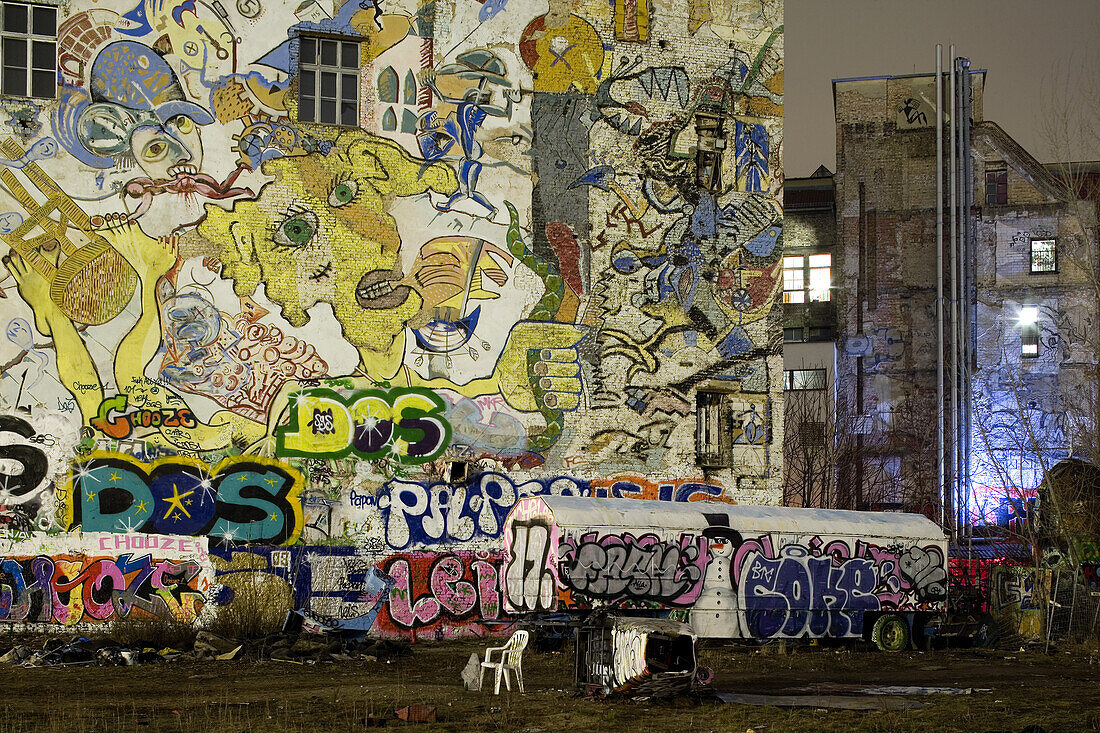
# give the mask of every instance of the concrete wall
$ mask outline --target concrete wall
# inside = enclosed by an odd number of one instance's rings
[[[3,98],[0,235],[9,254],[1,305],[8,338],[0,345],[6,490],[0,514],[18,540],[85,532],[203,538],[218,577],[251,573],[320,618],[366,617],[361,600],[354,599],[386,572],[403,607],[384,600],[376,629],[382,633],[448,635],[483,632],[468,620],[500,612],[495,600],[501,519],[518,495],[563,492],[777,503],[781,497],[782,361],[775,301],[781,286],[782,213],[775,197],[782,179],[782,2],[241,2],[220,4],[103,2],[63,3],[58,9],[58,64],[56,99]],[[339,74],[341,94],[352,95],[343,126],[309,123],[311,48]],[[695,435],[697,392],[719,393],[728,421],[728,452],[717,462],[699,465]],[[326,61],[326,42],[348,43]]]

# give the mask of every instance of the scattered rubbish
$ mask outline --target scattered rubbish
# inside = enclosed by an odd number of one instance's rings
[[[416,723],[432,723],[436,722],[436,706],[421,704],[414,704],[399,709],[395,709],[396,716],[402,721]]]
[[[650,619],[596,615],[577,631],[578,662],[575,673],[575,684],[589,695],[600,698],[614,694],[640,699],[666,698],[689,692],[696,681],[698,666],[695,653],[696,634],[687,624],[665,619]]]
[[[299,664],[315,664],[319,662],[356,660],[375,662],[384,657],[388,664],[394,658],[413,654],[408,642],[359,638],[355,636],[303,637],[290,633],[278,633],[257,639],[229,639],[201,630],[196,635],[193,643],[179,648],[120,644],[109,638],[90,640],[81,636],[70,640],[56,637],[45,638],[41,641],[0,648],[0,665],[18,665],[27,667],[96,665],[101,666],[123,666],[168,663],[184,659],[201,659],[225,661],[256,661],[268,659]]]
[[[215,659],[221,661],[229,661],[235,659],[237,655],[243,647],[243,645],[239,645],[230,651],[216,656]]]
[[[480,672],[481,662],[477,653],[473,652],[470,657],[466,666],[462,671],[461,676],[465,689],[471,691],[480,691],[481,687],[481,677]]]
[[[908,686],[882,686],[865,689],[862,694],[877,695],[926,695],[935,694],[958,695],[969,695],[975,693],[991,692],[993,688],[963,688]]]
[[[911,709],[918,709],[924,706],[920,702],[883,696],[879,697],[862,697],[839,695],[756,695],[733,693],[716,693],[716,697],[723,702],[759,706],[827,708],[857,710],[880,710],[891,711]]]
[[[917,686],[902,686],[898,685],[890,686],[863,684],[823,682],[789,689],[794,692],[854,694],[898,696],[915,695],[945,694],[950,695],[969,695],[974,693],[991,692],[992,688],[968,688]]]

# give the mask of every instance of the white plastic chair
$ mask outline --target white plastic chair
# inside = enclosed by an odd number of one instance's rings
[[[509,670],[515,674],[520,692],[524,692],[522,672],[522,654],[528,642],[529,634],[527,630],[517,630],[504,646],[493,647],[486,650],[485,659],[481,663],[481,668],[479,676],[479,690],[486,669],[495,669],[495,694],[499,695],[502,676],[507,689],[511,690],[510,681],[508,675]],[[493,663],[492,658],[493,652],[500,652],[499,661]]]

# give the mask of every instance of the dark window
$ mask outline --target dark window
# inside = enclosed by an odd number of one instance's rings
[[[785,376],[784,389],[791,391],[824,390],[827,384],[826,369],[822,368],[814,368],[811,369],[785,370]]]
[[[732,406],[727,393],[699,390],[697,394],[697,418],[696,445],[697,461],[700,466],[713,467],[732,467]]]
[[[1045,240],[1040,240],[1032,239],[1030,245],[1030,272],[1035,273],[1048,273],[1057,271],[1057,259],[1056,240],[1051,239]]]
[[[804,334],[804,329],[801,327],[789,327],[783,329],[784,333],[784,342],[789,343],[797,343],[805,341]]]
[[[818,327],[809,327],[808,341],[832,341],[834,338],[834,334],[832,326],[822,326]]]
[[[820,447],[825,445],[825,423],[820,421],[808,421],[801,423],[798,427],[798,434],[800,444],[805,447]]]
[[[986,203],[990,205],[1002,205],[1007,204],[1007,170],[990,170],[986,172]]]
[[[299,121],[348,126],[358,126],[359,42],[304,36],[299,39]],[[383,81],[380,76],[379,83],[381,96]]]
[[[56,95],[57,75],[56,23],[57,19],[57,9],[50,6],[5,2],[0,17],[0,64],[2,70],[0,77],[0,90],[4,95],[53,99]]]

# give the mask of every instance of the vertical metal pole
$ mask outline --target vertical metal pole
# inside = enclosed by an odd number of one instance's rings
[[[951,60],[950,89],[952,102],[951,113],[951,124],[949,178],[951,230],[950,258],[952,314],[951,312],[952,344],[950,370],[952,379],[951,398],[951,489],[953,513],[950,532],[953,541],[957,541],[958,519],[957,503],[959,438],[958,420],[959,408],[959,365],[958,358],[959,330],[958,307],[959,301],[958,262],[957,172],[956,134],[958,113],[955,72],[955,47],[952,43],[949,53]]]
[[[944,294],[943,279],[944,275],[943,238],[944,215],[943,198],[943,162],[942,59],[942,44],[936,44],[935,60],[937,169],[936,190],[937,224],[937,382],[937,461],[940,503],[940,524],[944,525],[948,505],[947,494],[945,443],[946,416],[945,403],[944,367],[945,350],[944,335],[945,324],[944,315]]]
[[[973,407],[972,374],[976,350],[976,255],[974,243],[974,228],[971,216],[973,205],[973,161],[971,153],[970,121],[972,117],[972,99],[969,70],[970,60],[961,56],[958,61],[960,106],[959,123],[960,184],[961,265],[961,282],[963,286],[962,318],[962,354],[961,358],[962,398],[962,460],[961,473],[966,534],[971,545],[973,540],[971,463]]]

